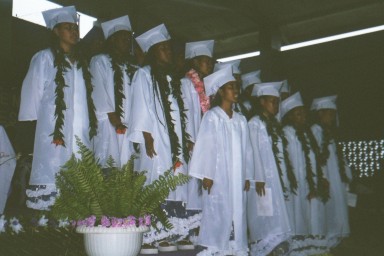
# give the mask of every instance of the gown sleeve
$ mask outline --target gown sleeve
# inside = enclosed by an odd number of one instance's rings
[[[259,138],[260,134],[260,124],[251,120],[248,124],[250,135],[250,141],[251,141],[254,163],[254,175],[255,181],[260,182],[265,182],[265,176],[263,168],[262,163],[260,152],[260,150],[264,150],[260,148]]]
[[[92,58],[90,65],[90,71],[92,75],[92,84],[94,87],[93,94],[93,98],[97,112],[102,114],[114,112],[115,110],[115,106],[114,100],[111,99],[111,96],[114,96],[109,90],[114,88],[113,85],[108,84],[109,82],[106,73],[106,71],[111,68],[106,65],[108,65],[107,60],[102,59],[104,57],[99,55]]]
[[[151,86],[151,82],[147,77],[146,71],[143,69],[139,69],[135,74],[133,78],[132,85],[133,92],[132,97],[132,104],[130,120],[131,127],[130,132],[128,136],[129,140],[136,143],[144,143],[143,132],[147,132],[153,135],[154,131],[154,125],[151,116],[150,108],[150,104],[152,104],[150,100],[149,93]]]
[[[22,85],[20,105],[19,115],[18,117],[19,121],[30,121],[37,120],[39,110],[41,101],[43,96],[45,86],[49,83],[49,79],[48,68],[50,64],[49,62],[50,60],[48,56],[41,51],[33,56],[30,64],[29,69],[25,78]]]
[[[198,133],[196,142],[194,148],[190,165],[189,174],[190,176],[195,177],[199,179],[207,178],[213,180],[215,176],[217,159],[218,152],[217,147],[217,135],[220,131],[217,130],[216,118],[212,112],[208,111],[203,117],[201,125]]]
[[[191,141],[195,143],[197,134],[195,134],[194,123],[195,123],[193,110],[193,105],[190,87],[191,87],[191,83],[189,79],[185,78],[181,80],[181,88],[183,96],[185,108],[187,109],[186,113],[188,122],[187,121],[187,126],[186,128],[187,132],[191,137]]]
[[[255,169],[254,171],[255,165],[253,155],[253,151],[251,142],[249,129],[245,118],[244,116],[245,128],[245,158],[246,164],[245,179],[251,181],[255,182]]]

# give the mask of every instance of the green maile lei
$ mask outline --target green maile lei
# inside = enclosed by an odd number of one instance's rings
[[[153,91],[154,95],[159,99],[162,107],[166,122],[166,127],[163,123],[162,125],[167,128],[171,146],[172,161],[174,165],[173,168],[175,169],[182,164],[181,159],[179,159],[179,155],[182,155],[186,163],[189,163],[190,156],[188,148],[186,144],[189,141],[191,141],[191,137],[186,131],[187,120],[186,111],[182,97],[181,88],[181,83],[179,79],[176,79],[171,75],[170,87],[167,78],[167,74],[152,69],[152,73]],[[174,99],[176,99],[179,109],[181,123],[182,139],[182,143],[180,143],[179,139],[175,131],[175,121],[176,120],[172,119],[171,112],[175,110],[171,110],[171,101],[167,100],[169,95],[172,95]]]
[[[346,183],[350,182],[346,174],[345,164],[344,157],[341,147],[337,141],[336,141],[332,132],[322,127],[323,140],[322,145],[320,156],[321,164],[323,166],[325,165],[330,155],[329,149],[328,147],[331,143],[335,143],[338,162],[338,166],[340,177],[342,181],[342,182]]]
[[[317,187],[317,195],[321,200],[324,203],[326,203],[330,197],[329,189],[329,185],[328,181],[324,178],[323,174],[321,161],[320,158],[320,149],[317,143],[316,139],[311,130],[311,129],[307,128],[306,131],[310,144],[310,145],[312,149],[315,154],[316,160],[316,167]]]
[[[109,54],[111,58],[112,69],[114,72],[114,83],[115,105],[115,110],[116,114],[120,117],[120,119],[123,117],[124,113],[123,104],[123,100],[127,98],[125,98],[123,82],[123,73],[122,68],[126,70],[125,71],[131,82],[133,77],[133,76],[137,69],[136,67],[132,65],[127,61],[117,61],[118,58],[112,54]]]
[[[310,159],[310,152],[311,146],[308,138],[307,138],[305,130],[303,129],[292,127],[296,130],[296,135],[301,145],[302,149],[304,153],[305,161],[306,177],[307,183],[309,187],[309,193],[307,197],[308,201],[309,200],[311,195],[316,195],[316,189],[314,179],[314,174],[312,169],[312,165]]]
[[[54,115],[56,120],[54,131],[49,135],[53,137],[52,143],[57,145],[66,146],[62,129],[64,124],[64,112],[67,108],[64,99],[64,88],[69,86],[65,84],[64,73],[69,69],[71,69],[71,64],[67,60],[63,51],[59,49],[53,51],[55,58],[54,62],[54,66],[57,70],[54,80],[56,84],[55,95],[55,111]],[[89,120],[89,138],[92,139],[97,133],[97,122],[94,103],[92,99],[92,95],[93,87],[91,81],[92,76],[89,71],[87,62],[84,58],[82,61],[78,61],[77,65],[77,69],[82,68],[83,76],[85,82],[87,103]]]
[[[278,170],[280,182],[284,193],[286,198],[287,188],[284,183],[283,178],[283,173],[280,165],[282,159],[286,166],[287,175],[289,183],[290,191],[294,194],[296,194],[297,187],[298,187],[296,178],[293,172],[293,168],[289,159],[287,147],[288,143],[281,126],[275,117],[266,118],[262,113],[259,116],[260,120],[266,124],[266,128],[268,133],[272,140],[272,148],[274,156]],[[283,159],[279,158],[279,153],[278,143],[280,137],[283,145]]]

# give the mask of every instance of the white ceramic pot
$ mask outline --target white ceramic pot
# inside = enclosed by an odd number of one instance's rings
[[[99,227],[90,227],[80,226],[82,227],[77,227],[76,232],[84,234],[84,243],[86,252],[90,256],[136,256],[140,251],[142,243],[143,233],[149,231],[149,227],[141,226],[143,227],[130,227],[124,228],[122,227],[110,228],[98,226]]]

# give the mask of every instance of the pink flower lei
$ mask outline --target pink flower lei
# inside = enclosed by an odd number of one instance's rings
[[[204,113],[208,111],[210,108],[210,99],[205,93],[205,89],[203,81],[200,78],[197,72],[193,69],[192,69],[186,73],[187,77],[192,81],[193,85],[199,96],[199,100],[202,112]]]

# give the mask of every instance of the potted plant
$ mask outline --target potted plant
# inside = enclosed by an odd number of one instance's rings
[[[68,218],[76,228],[77,232],[84,234],[85,249],[89,255],[107,255],[120,256],[137,255],[140,250],[143,233],[148,231],[151,224],[151,219],[161,222],[163,226],[169,229],[173,228],[160,204],[168,197],[170,191],[175,190],[177,186],[189,182],[189,177],[183,174],[173,175],[172,169],[167,171],[150,185],[145,185],[146,177],[144,170],[140,172],[134,171],[133,158],[122,169],[113,167],[113,160],[109,160],[110,170],[106,176],[93,153],[77,139],[81,160],[73,156],[63,167],[56,177],[56,185],[59,192],[51,211],[52,216],[57,219]]]

